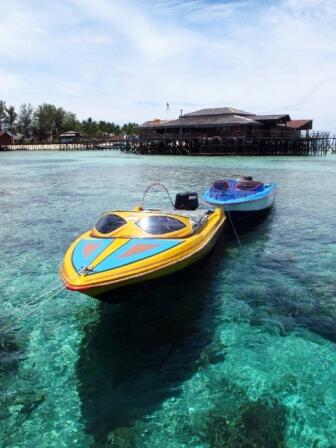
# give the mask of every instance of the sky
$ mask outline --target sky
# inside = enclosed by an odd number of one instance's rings
[[[166,119],[166,104],[169,102],[168,119],[176,118],[182,109],[184,113],[207,107],[229,106],[259,114],[289,113],[292,118],[313,118],[315,130],[336,131],[336,0],[68,0],[0,0],[1,21],[0,30],[0,99],[17,107],[26,101],[33,104],[50,103],[76,113],[79,119],[91,118],[119,123],[140,122],[156,118]]]

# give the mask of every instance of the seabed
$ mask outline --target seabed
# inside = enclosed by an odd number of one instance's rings
[[[0,232],[2,244],[0,271],[1,329],[13,324],[9,330],[0,330],[0,447],[163,447],[175,448],[252,447],[306,447],[331,448],[336,442],[336,307],[335,300],[336,216],[333,205],[336,188],[336,157],[216,157],[130,156],[105,152],[43,153],[0,153]],[[279,188],[274,208],[266,218],[253,227],[238,230],[242,248],[228,232],[210,255],[185,273],[127,292],[129,300],[117,305],[105,304],[66,290],[25,318],[31,298],[59,284],[58,268],[68,244],[83,230],[91,228],[101,212],[122,206],[128,208],[140,202],[144,187],[155,180],[163,182],[171,192],[194,190],[202,193],[213,180],[237,173],[276,183]],[[160,192],[151,194],[152,207],[160,206],[165,197]]]

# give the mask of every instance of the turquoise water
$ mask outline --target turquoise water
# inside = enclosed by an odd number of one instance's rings
[[[336,243],[335,193],[336,189],[336,158],[211,158],[123,156],[108,152],[100,153],[0,153],[0,224],[1,246],[0,275],[0,385],[0,446],[11,447],[230,447],[299,447],[330,448],[336,446],[336,285],[335,281]],[[92,226],[102,211],[133,206],[141,201],[143,189],[152,181],[162,180],[173,194],[186,189],[204,190],[212,179],[235,173],[249,174],[266,181],[274,180],[279,188],[275,207],[265,221],[249,230],[240,229],[241,249],[230,234],[225,235],[213,253],[199,265],[180,275],[124,293],[136,299],[114,306],[99,303],[80,294],[63,291],[36,310],[29,302],[58,284],[58,267],[67,246],[82,231]],[[169,204],[162,193],[150,193],[147,205]]]

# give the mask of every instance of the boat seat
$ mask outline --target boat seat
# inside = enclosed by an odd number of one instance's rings
[[[238,183],[236,187],[239,190],[250,190],[248,191],[255,190],[260,190],[263,188],[263,184],[261,182],[255,181],[251,181],[245,180],[238,182]]]
[[[217,181],[212,184],[212,188],[219,191],[224,191],[230,188],[230,186],[229,182],[225,180],[220,180],[222,181]]]

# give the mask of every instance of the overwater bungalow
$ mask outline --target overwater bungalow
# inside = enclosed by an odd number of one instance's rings
[[[258,153],[262,154],[285,153],[294,153],[307,150],[307,145],[300,145],[307,142],[310,137],[309,132],[313,126],[313,119],[291,120],[289,113],[261,115],[248,112],[231,107],[219,107],[198,110],[190,113],[181,114],[179,118],[172,120],[158,120],[148,121],[139,126],[140,146],[140,152],[159,153],[235,153]]]
[[[80,140],[81,136],[80,132],[70,130],[59,135],[59,142],[63,144],[69,144],[78,142]]]

